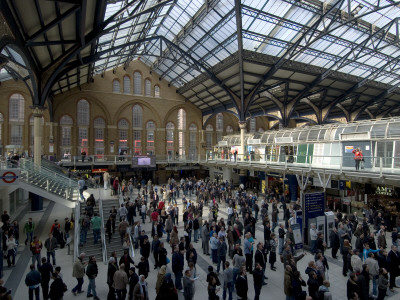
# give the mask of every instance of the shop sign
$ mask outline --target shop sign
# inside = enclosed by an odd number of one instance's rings
[[[379,186],[376,189],[375,194],[381,195],[392,196],[393,194],[393,189],[391,187]]]
[[[106,168],[97,168],[99,169],[94,169],[93,168],[92,173],[103,173],[109,170]]]

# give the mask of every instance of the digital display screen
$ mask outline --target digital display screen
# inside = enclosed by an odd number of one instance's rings
[[[144,166],[151,165],[151,158],[149,157],[139,157],[138,160],[138,165],[140,166]]]

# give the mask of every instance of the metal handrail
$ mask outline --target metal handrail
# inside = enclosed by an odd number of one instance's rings
[[[129,249],[130,255],[133,259],[135,255],[134,251],[133,242],[131,234],[131,227],[128,227],[128,232],[130,244],[130,245]],[[124,203],[122,192],[122,189],[120,184],[118,189],[119,201],[119,206]]]
[[[80,220],[80,201],[77,201],[76,203],[75,210],[75,214],[74,233],[74,251],[73,260],[75,263],[75,261],[79,254],[80,233],[80,225],[81,227]]]
[[[102,253],[103,263],[106,264],[108,263],[107,256],[106,242],[106,238],[104,226],[104,222],[105,222],[104,218],[103,205],[101,197],[101,189],[99,189],[98,203],[99,207],[99,211],[100,217],[102,221],[103,225],[101,227],[101,233],[102,249]]]

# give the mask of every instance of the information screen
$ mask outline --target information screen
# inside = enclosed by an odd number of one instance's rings
[[[156,167],[156,160],[155,156],[134,156],[132,159],[132,168],[151,168]]]

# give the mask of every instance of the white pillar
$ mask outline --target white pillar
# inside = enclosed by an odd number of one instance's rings
[[[244,155],[245,153],[245,140],[246,124],[247,126],[246,122],[239,122],[240,132],[240,148],[239,155]]]
[[[38,166],[41,166],[41,159],[42,139],[42,134],[43,128],[41,128],[41,119],[43,115],[44,108],[42,107],[32,107],[32,110],[34,118],[34,164]]]

